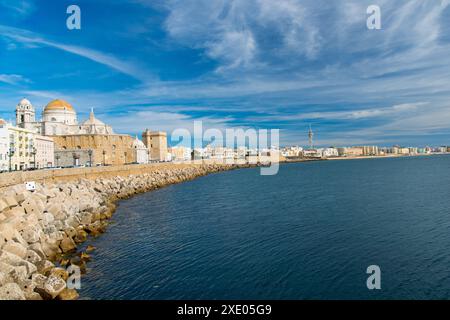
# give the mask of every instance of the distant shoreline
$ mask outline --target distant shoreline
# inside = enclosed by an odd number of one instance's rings
[[[352,160],[375,159],[398,158],[424,157],[428,156],[449,155],[450,155],[450,153],[434,153],[432,154],[419,154],[409,155],[393,154],[378,156],[357,156],[341,157],[319,158],[311,158],[285,159],[287,160],[280,162],[283,163],[293,163],[302,162],[323,161],[346,160]]]
[[[433,154],[424,154],[404,155],[399,154],[393,155],[373,156],[367,156],[347,157],[337,157],[327,158],[327,160],[348,160],[369,159],[373,159],[394,158],[401,158],[422,157],[430,156],[445,155],[449,155],[450,153],[435,153]]]

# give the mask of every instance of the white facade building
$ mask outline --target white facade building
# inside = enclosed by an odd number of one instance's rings
[[[286,147],[281,150],[281,155],[285,157],[300,157],[302,156],[303,148],[298,146],[289,146],[291,147]]]
[[[169,152],[171,159],[171,161],[187,161],[191,160],[191,152],[192,152],[191,148],[189,148],[182,146],[176,146],[170,148]]]
[[[7,128],[7,123],[4,119],[0,119],[0,172],[9,170],[9,159],[8,155],[10,143],[9,142],[9,132]]]
[[[324,148],[322,151],[322,156],[326,158],[334,157],[338,157],[339,155],[339,153],[337,148]]]
[[[149,151],[145,145],[141,140],[139,140],[137,136],[133,142],[133,149],[135,150],[136,156],[136,162],[140,164],[145,164],[149,163]]]
[[[10,163],[12,171],[23,170],[31,168],[44,168],[53,166],[54,162],[54,142],[52,138],[39,135],[34,132],[35,131],[14,126],[1,119],[0,120],[0,171],[5,171],[10,169]],[[13,150],[11,160],[9,154]]]
[[[34,141],[34,145],[36,154],[36,161],[35,166],[40,169],[53,167],[55,163],[54,157],[55,151],[54,143],[53,138],[39,135],[35,135]],[[34,163],[34,158],[33,161]]]
[[[33,167],[32,164],[34,145],[34,137],[35,135],[33,131],[13,126],[10,124],[6,125],[8,131],[10,147],[14,151],[13,155],[11,159],[12,170],[24,170]]]

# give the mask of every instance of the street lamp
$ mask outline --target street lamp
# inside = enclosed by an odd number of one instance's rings
[[[103,166],[107,165],[106,164],[106,152],[104,149],[102,153],[103,155]]]
[[[9,172],[12,172],[12,157],[13,157],[15,153],[15,149],[14,149],[13,145],[10,145],[10,148],[8,153],[7,154],[9,158]]]
[[[88,150],[89,160],[89,166],[92,167],[92,158],[93,150],[91,149]]]
[[[36,158],[37,150],[34,146],[31,153],[32,156],[33,154],[34,160],[34,169],[36,169]]]
[[[60,155],[56,155],[55,157],[56,161],[56,167],[59,167],[59,163]]]

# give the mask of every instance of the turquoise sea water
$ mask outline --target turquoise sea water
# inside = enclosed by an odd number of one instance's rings
[[[106,234],[88,242],[98,248],[92,255],[87,275],[82,278],[81,297],[95,299],[395,299],[435,299],[450,298],[450,156],[434,156],[284,164],[277,176],[261,176],[258,169],[245,169],[215,174],[122,201]],[[369,291],[366,286],[366,270],[369,265],[378,265],[381,269],[381,290]]]

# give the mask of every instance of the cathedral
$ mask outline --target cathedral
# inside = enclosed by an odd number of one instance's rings
[[[41,121],[36,121],[36,114],[33,106],[28,99],[22,99],[16,107],[16,126],[46,136],[51,136],[55,144],[55,162],[57,167],[79,166],[88,165],[92,166],[99,165],[119,165],[135,163],[147,163],[151,161],[167,161],[167,134],[163,132],[146,130],[143,135],[143,141],[133,139],[130,135],[114,133],[112,128],[96,118],[92,108],[88,120],[78,124],[77,114],[72,105],[61,99],[54,100],[47,104],[43,111]]]
[[[60,99],[54,100],[47,104],[43,111],[41,121],[36,121],[35,109],[28,99],[22,99],[16,107],[16,126],[33,131],[42,135],[51,136],[73,135],[82,134],[102,134],[109,135],[114,134],[112,128],[96,118],[92,109],[88,119],[80,124],[78,122],[77,115],[75,110],[72,105],[65,101]]]

